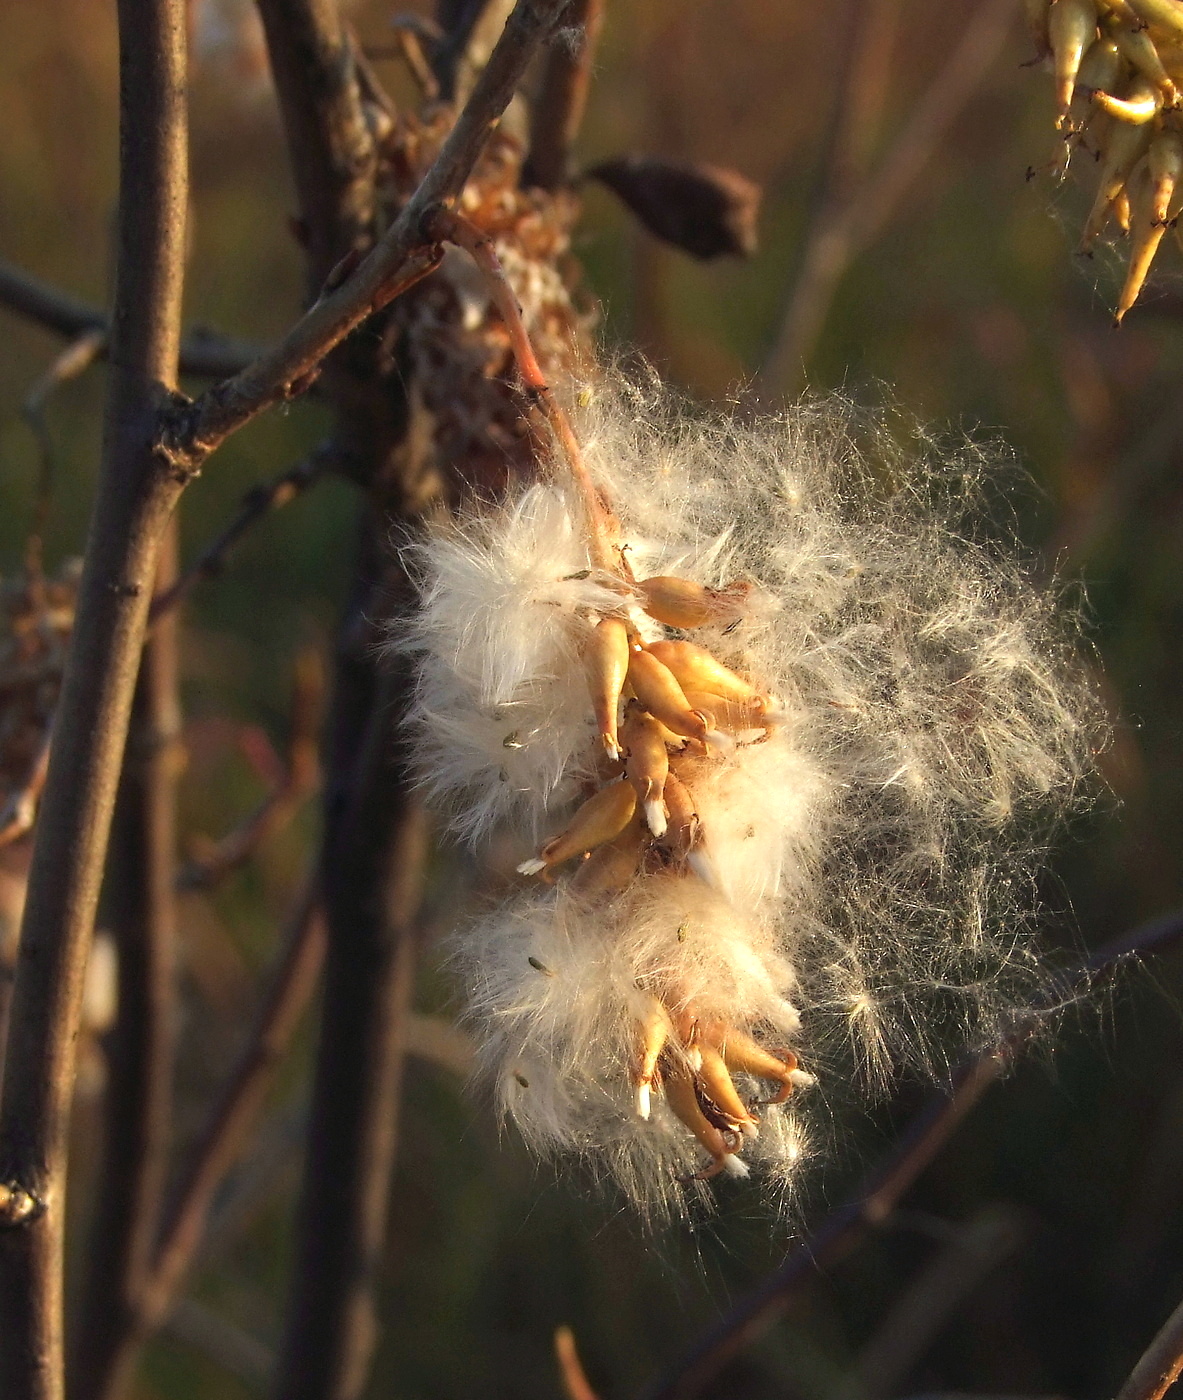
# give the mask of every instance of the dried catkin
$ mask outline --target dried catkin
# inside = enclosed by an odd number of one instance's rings
[[[619,572],[595,567],[580,499],[558,472],[466,509],[407,550],[423,606],[391,643],[416,657],[419,681],[411,718],[422,785],[459,837],[475,845],[509,837],[523,856],[521,888],[464,930],[455,952],[481,1057],[503,1108],[539,1152],[579,1154],[658,1218],[686,1210],[714,1174],[758,1172],[779,1199],[810,1141],[803,1121],[814,1076],[880,1084],[903,1066],[937,1069],[950,1054],[992,1037],[1043,982],[1032,887],[1053,827],[1094,792],[1094,758],[1103,729],[1078,660],[1075,615],[979,529],[994,460],[968,445],[943,458],[914,434],[902,447],[888,422],[827,399],[762,418],[695,412],[657,383],[604,372],[573,394],[573,416],[596,487],[615,513]],[[596,717],[593,633],[606,618],[626,628],[631,659],[616,715],[621,753]]]

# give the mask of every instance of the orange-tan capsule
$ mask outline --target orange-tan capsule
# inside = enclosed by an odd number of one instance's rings
[[[657,641],[650,644],[648,650],[669,669],[683,689],[720,695],[724,698],[742,703],[758,701],[762,693],[742,677],[717,661],[705,648],[688,641]]]
[[[620,700],[629,667],[629,638],[626,625],[621,619],[610,617],[601,620],[592,630],[584,652],[584,659],[597,729],[605,749],[612,758],[620,757],[617,726]]]
[[[566,829],[543,846],[537,857],[523,862],[516,868],[524,875],[534,875],[574,857],[591,851],[620,835],[633,816],[636,805],[635,791],[627,781],[618,780],[603,788],[581,806]]]
[[[723,1057],[717,1048],[703,1041],[699,1046],[699,1065],[698,1072],[702,1087],[720,1113],[733,1122],[738,1130],[749,1136],[758,1136],[757,1120],[739,1096]]]
[[[1137,125],[1152,121],[1162,106],[1162,94],[1158,86],[1146,77],[1137,77],[1131,82],[1124,96],[1116,97],[1105,91],[1096,91],[1092,96],[1096,105],[1118,121]]]
[[[658,1060],[669,1036],[670,1030],[669,1018],[662,1003],[651,994],[646,994],[646,1007],[639,1021],[638,1052],[632,1076],[635,1093],[635,1110],[638,1116],[646,1120],[650,1119],[652,1086],[656,1076]]]
[[[1159,89],[1166,103],[1173,104],[1177,96],[1175,85],[1165,69],[1155,43],[1146,30],[1122,23],[1108,22],[1107,29],[1125,59]]]
[[[1120,324],[1139,296],[1167,226],[1167,221],[1156,219],[1154,211],[1154,189],[1148,167],[1139,171],[1130,191],[1132,220],[1130,257],[1126,276],[1115,313],[1115,324]],[[1183,201],[1177,201],[1167,207],[1168,218],[1178,213]]]
[[[629,704],[620,736],[625,753],[625,771],[636,792],[650,830],[656,838],[664,835],[668,823],[662,795],[669,772],[669,759],[665,738],[666,728],[638,704]]]
[[[781,1084],[782,1088],[770,1102],[776,1105],[788,1098],[794,1086],[798,1062],[796,1057],[791,1051],[783,1051],[780,1057],[766,1050],[746,1033],[733,1028],[727,1028],[718,1038],[718,1047],[728,1069],[741,1071],[759,1078],[771,1080]]]
[[[1131,172],[1148,147],[1151,136],[1150,127],[1113,121],[1105,143],[1105,156],[1093,205],[1085,224],[1080,251],[1086,251],[1103,229],[1112,206],[1122,191]]]
[[[722,590],[714,590],[689,580],[671,576],[656,576],[642,581],[636,585],[644,611],[657,620],[669,626],[688,629],[714,624],[725,624],[741,616],[750,587],[741,584]]]
[[[1149,26],[1152,34],[1162,38],[1177,46],[1183,44],[1183,5],[1177,0],[1125,0],[1129,7],[1142,22]]]
[[[1112,91],[1121,79],[1124,64],[1116,44],[1109,37],[1100,37],[1092,44],[1083,58],[1077,77],[1077,89]]]
[[[648,650],[638,644],[634,644],[631,651],[628,675],[628,681],[641,705],[671,731],[680,736],[693,739],[706,747],[711,741],[712,736],[704,719],[690,708],[680,685],[669,669]]]
[[[696,1179],[708,1179],[727,1169],[741,1175],[747,1175],[746,1166],[737,1160],[730,1161],[738,1145],[738,1139],[711,1124],[705,1116],[699,1103],[692,1074],[684,1066],[676,1066],[663,1072],[663,1089],[670,1108],[712,1157],[711,1166],[696,1175]]]
[[[1169,128],[1159,133],[1152,139],[1147,155],[1147,165],[1152,187],[1152,211],[1155,221],[1161,224],[1168,221],[1173,196],[1183,177],[1183,133]]]
[[[596,848],[579,867],[571,879],[571,888],[587,901],[594,901],[618,894],[630,885],[640,867],[643,850],[643,831],[639,816],[635,813],[625,829],[614,839]]]
[[[694,799],[685,784],[672,771],[667,779],[663,795],[668,816],[668,826],[662,843],[677,861],[683,862],[706,884],[715,890],[723,890],[722,882],[704,842],[703,825],[695,809]]]
[[[1048,39],[1053,57],[1058,115],[1057,126],[1062,125],[1067,116],[1074,92],[1078,72],[1085,53],[1092,43],[1097,33],[1097,14],[1091,0],[1053,0],[1047,18]]]
[[[686,694],[688,701],[696,711],[702,713],[712,727],[731,733],[741,733],[754,730],[767,730],[782,722],[784,717],[781,711],[773,709],[762,696],[751,702],[729,700],[716,694],[687,689]]]
[[[1129,235],[1131,228],[1131,208],[1128,190],[1124,187],[1115,198],[1112,209],[1113,217],[1122,234]]]

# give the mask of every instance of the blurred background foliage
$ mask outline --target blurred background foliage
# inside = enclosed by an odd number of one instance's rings
[[[1065,577],[1085,579],[1099,666],[1118,726],[1107,774],[1116,795],[1047,872],[1055,941],[1093,943],[1183,901],[1183,667],[1183,288],[1177,247],[1163,254],[1143,303],[1116,334],[1108,316],[1121,275],[1114,252],[1082,264],[1071,252],[1088,193],[1025,174],[1051,159],[1053,102],[1015,8],[999,50],[875,239],[852,259],[804,365],[810,390],[897,401],[924,420],[1009,444],[1040,488],[1021,508],[1024,534]],[[1111,1393],[1183,1290],[1183,962],[1177,955],[1127,975],[1099,1006],[1065,1026],[1059,1046],[996,1087],[888,1224],[839,1267],[818,1276],[788,1317],[723,1376],[717,1395],[869,1398],[932,1392],[1098,1397]],[[923,1091],[870,1113],[839,1109],[792,1222],[771,1221],[754,1195],[728,1192],[714,1221],[651,1238],[621,1206],[572,1174],[534,1165],[450,1067],[414,1056],[408,1072],[372,1395],[546,1397],[560,1394],[551,1348],[554,1326],[569,1322],[604,1400],[636,1394],[854,1184]],[[855,161],[873,173],[960,41],[983,0],[853,0],[828,6],[760,0],[638,0],[610,5],[579,158],[587,164],[633,149],[734,167],[766,187],[760,252],[749,261],[698,264],[647,235],[607,192],[589,184],[576,246],[610,346],[638,347],[694,394],[717,400],[753,380],[775,341],[811,225],[834,182],[834,130],[851,43],[868,24],[879,25],[856,96],[865,104]],[[225,575],[198,588],[183,616],[187,767],[182,816],[188,842],[227,831],[266,791],[267,745],[284,748],[296,653],[327,644],[353,549],[351,488],[331,479],[269,519],[238,548]],[[2,1],[0,19],[0,254],[75,294],[105,300],[117,145],[114,8],[84,0]],[[263,343],[287,326],[302,298],[302,258],[288,225],[294,202],[273,97],[235,2],[202,0],[193,99],[193,217],[186,320]],[[310,1051],[307,1032],[279,1081],[264,1125],[224,1192],[188,1301],[148,1352],[135,1392],[144,1400],[258,1395],[280,1324]],[[216,892],[186,894],[182,909],[185,994],[178,1153],[234,1054],[316,831],[313,803]],[[31,518],[39,453],[19,406],[61,343],[0,311],[0,572],[17,570]],[[235,436],[184,499],[185,558],[221,527],[249,485],[298,461],[324,433],[323,409],[304,401]],[[97,455],[103,385],[99,368],[56,392],[47,411],[58,461],[46,553],[51,566],[81,549]],[[102,1083],[101,1047],[91,1046],[79,1093],[75,1209],[83,1211]],[[364,42],[388,50],[390,9],[368,1],[352,11]],[[447,972],[425,968],[418,1004],[430,1012],[450,1008]],[[441,863],[431,907],[441,931],[455,915]],[[414,100],[400,64],[378,59],[396,100]]]

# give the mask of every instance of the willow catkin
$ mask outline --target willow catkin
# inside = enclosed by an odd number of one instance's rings
[[[420,679],[411,718],[421,783],[460,837],[478,846],[509,833],[521,852],[521,887],[462,933],[455,952],[482,1061],[506,1112],[541,1153],[578,1153],[658,1218],[709,1197],[711,1176],[757,1171],[779,1199],[808,1146],[805,1120],[814,1073],[880,1082],[903,1065],[937,1068],[947,1055],[995,1035],[1044,977],[1031,932],[1031,885],[1051,826],[1089,794],[1100,725],[1074,653],[1073,620],[1005,554],[966,535],[990,458],[966,446],[950,462],[896,447],[886,425],[833,400],[757,420],[694,414],[660,385],[604,373],[583,388],[575,418],[591,473],[617,518],[619,571],[595,567],[578,498],[559,482],[520,483],[494,504],[476,503],[409,550],[423,606],[392,644],[415,655]],[[596,630],[606,619],[619,619],[644,667],[627,671],[615,718],[621,758],[605,740]]]

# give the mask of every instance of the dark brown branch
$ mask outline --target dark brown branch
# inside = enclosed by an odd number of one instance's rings
[[[971,14],[959,44],[914,108],[911,116],[876,170],[843,198],[823,207],[807,239],[800,266],[772,348],[757,382],[764,395],[792,393],[800,384],[806,363],[821,332],[836,290],[851,262],[879,236],[926,167],[942,138],[976,94],[999,52],[1014,19],[1014,0],[985,0]],[[860,66],[852,62],[849,72],[856,81]]]
[[[286,758],[282,775],[270,793],[244,821],[180,871],[177,882],[180,889],[211,888],[250,858],[257,848],[290,821],[316,788],[319,772],[317,749],[322,715],[324,682],[320,656],[310,649],[297,657]]]
[[[214,1197],[258,1118],[278,1065],[291,1041],[317,983],[324,955],[325,927],[316,886],[312,883],[302,896],[289,927],[282,956],[250,1036],[189,1163],[162,1226],[148,1280],[140,1296],[135,1331],[140,1341],[164,1320],[201,1241]]]
[[[125,1393],[136,1354],[126,1343],[147,1280],[165,1178],[170,1140],[175,1027],[176,859],[176,787],[182,769],[177,622],[172,615],[156,628],[144,648],[113,829],[104,900],[107,924],[113,929],[119,952],[118,1016],[110,1042],[103,1153],[86,1262],[86,1279],[72,1355],[71,1400],[114,1400]],[[178,545],[175,514],[161,548],[157,587],[168,587],[176,577]]]
[[[337,457],[336,450],[326,444],[289,470],[250,489],[244,496],[238,514],[204,548],[193,563],[167,588],[153,598],[149,618],[151,624],[186,598],[197,583],[218,577],[225,568],[227,555],[243,536],[273,511],[287,505],[325,475]]]
[[[470,175],[487,136],[508,103],[533,54],[550,35],[568,0],[518,0],[486,67],[434,163],[411,200],[373,250],[341,286],[324,294],[279,344],[238,375],[212,388],[170,418],[161,448],[180,470],[193,471],[229,436],[269,406],[300,393],[327,354],[375,310],[389,303],[394,287],[407,285],[435,265],[432,257],[424,252],[423,217],[438,205],[455,200]]]
[[[314,296],[337,263],[350,252],[364,251],[373,241],[375,149],[364,115],[352,44],[341,20],[337,0],[258,0],[290,151],[295,154],[292,165],[306,245],[310,291]]]
[[[1183,1369],[1183,1302],[1181,1302],[1160,1329],[1120,1390],[1117,1400],[1160,1400],[1175,1383]]]
[[[885,1158],[870,1173],[857,1193],[818,1227],[766,1281],[741,1301],[647,1393],[649,1400],[688,1400],[702,1391],[734,1355],[767,1330],[809,1280],[847,1254],[869,1229],[882,1223],[944,1145],[958,1125],[1036,1031],[1043,1016],[1037,1007],[1027,1021],[1001,1042],[962,1063],[909,1124]],[[1130,958],[1164,951],[1183,940],[1183,913],[1176,912],[1141,926],[1103,946],[1071,975],[1048,989],[1046,1008],[1056,1007],[1091,984],[1113,975]]]
[[[59,1400],[63,1393],[62,1264],[68,1123],[83,980],[160,543],[184,481],[161,462],[156,450],[157,418],[175,383],[178,362],[187,180],[185,85],[185,6],[182,0],[120,0],[120,189],[116,284],[103,453],[73,636],[58,708],[49,769],[36,835],[15,985],[0,1118],[0,1177],[39,1205],[20,1228],[0,1231],[0,1393],[15,1400]]]
[[[105,358],[107,353],[105,339],[110,320],[101,309],[58,290],[0,258],[0,305],[60,335],[74,339],[93,332],[104,335],[104,343],[98,353]],[[236,341],[213,332],[193,330],[181,342],[179,366],[181,373],[201,377],[221,378],[237,373],[263,353],[258,346]]]
[[[540,91],[531,108],[529,149],[523,172],[523,183],[553,191],[569,181],[571,151],[582,124],[590,83],[591,72],[604,19],[605,0],[573,0],[563,20],[573,41],[553,45],[547,55]]]

